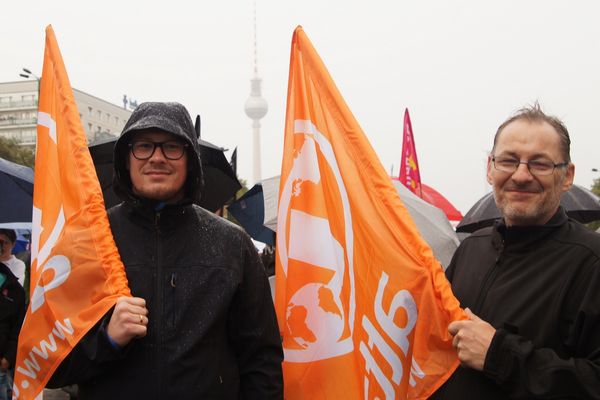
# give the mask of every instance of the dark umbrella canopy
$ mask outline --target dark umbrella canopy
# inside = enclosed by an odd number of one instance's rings
[[[94,144],[88,147],[94,164],[101,188],[104,196],[105,206],[107,209],[121,202],[121,201],[113,191],[112,189],[113,177],[113,149],[117,138],[108,138],[94,143]]]
[[[269,245],[274,245],[274,238],[275,233],[270,229],[263,225],[264,217],[264,201],[262,184],[256,184],[238,200],[231,204],[228,208],[229,213],[235,217],[250,236],[256,240]]]
[[[203,140],[199,140],[204,179],[204,187],[199,205],[213,212],[219,209],[230,199],[234,196],[241,186],[221,148]],[[112,207],[121,201],[112,190],[113,172],[113,149],[117,138],[111,138],[91,144],[89,148],[96,170],[104,196],[106,208]]]
[[[34,177],[32,169],[0,158],[0,223],[31,222],[32,215],[33,181]]]
[[[600,198],[595,193],[579,185],[573,185],[570,190],[561,196],[561,204],[565,209],[570,217],[582,223],[588,223],[600,219]]]
[[[211,211],[215,211],[222,207],[226,202],[235,196],[235,194],[241,187],[236,175],[224,154],[224,149],[216,146],[206,141],[199,139],[201,157],[204,180],[204,186],[200,202],[201,206]]]
[[[567,213],[570,217],[582,223],[586,223],[600,219],[600,198],[588,189],[578,185],[572,185],[570,190],[562,194],[560,202]],[[470,233],[482,228],[493,224],[494,220],[501,217],[500,212],[497,208],[492,191],[484,196],[474,204],[461,221],[456,228],[457,232],[466,232]]]

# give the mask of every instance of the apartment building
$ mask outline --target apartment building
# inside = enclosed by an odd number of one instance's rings
[[[23,145],[34,146],[36,139],[37,110],[38,96],[38,82],[34,80],[21,81],[0,83],[0,137],[14,138]],[[75,99],[86,135],[89,143],[111,136],[118,136],[132,111],[76,89],[73,89]]]

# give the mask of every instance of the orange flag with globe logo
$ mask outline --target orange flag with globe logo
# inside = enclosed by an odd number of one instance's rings
[[[13,396],[18,399],[32,399],[39,395],[52,374],[76,344],[106,313],[120,296],[130,296],[126,275],[111,233],[100,187],[88,149],[78,110],[58,45],[52,27],[46,27],[46,42],[38,108],[38,131],[35,166],[32,232],[31,298],[19,339],[13,390]]]
[[[302,29],[298,26],[292,39],[284,149],[277,225],[276,306],[285,355],[284,366],[285,398],[290,399],[425,399],[445,381],[459,364],[447,327],[451,321],[465,318],[438,263],[426,243],[422,239],[379,160],[340,94],[321,60]]]

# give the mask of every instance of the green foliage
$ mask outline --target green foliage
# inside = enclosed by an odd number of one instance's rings
[[[238,192],[236,192],[235,198],[236,200],[243,196],[249,189],[247,186],[247,181],[244,179],[242,178],[241,180],[238,176],[238,181],[239,181],[242,187]]]
[[[247,181],[244,179],[240,179],[238,176],[238,181],[239,181],[242,187],[242,188],[237,191],[235,195],[235,197],[231,202],[237,200],[246,193],[249,189],[247,186]],[[224,217],[231,222],[241,226],[241,224],[228,211],[226,206],[226,211]]]
[[[11,161],[15,163],[33,168],[35,161],[35,152],[32,148],[20,145],[15,138],[8,138],[0,137],[0,157],[6,160]]]
[[[592,192],[593,192],[599,196],[600,196],[600,178],[596,178],[595,180],[594,178],[594,182],[591,188]]]
[[[596,195],[600,196],[600,178],[596,178],[591,188],[591,191],[595,193]],[[588,224],[587,225],[590,229],[597,230],[600,226],[600,221],[595,221]]]

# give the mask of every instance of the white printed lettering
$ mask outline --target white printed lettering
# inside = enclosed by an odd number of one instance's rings
[[[55,336],[62,340],[66,339],[65,338],[65,332],[70,335],[72,335],[74,331],[74,330],[71,324],[70,319],[66,319],[62,322],[66,325],[62,325],[60,321],[55,321],[55,328],[53,328],[52,332],[53,332]]]
[[[27,377],[33,379],[37,379],[37,374],[41,369],[36,355],[45,360],[49,359],[50,353],[55,353],[58,348],[55,337],[61,340],[66,340],[66,334],[72,334],[74,330],[69,319],[66,319],[62,321],[55,321],[55,326],[49,334],[48,337],[48,341],[44,340],[40,341],[38,346],[34,346],[23,362],[25,367],[21,366],[17,367],[17,371]],[[21,388],[26,389],[28,388],[30,384],[28,380],[23,380],[20,382],[15,382],[20,384]],[[18,397],[18,389],[16,383],[13,388],[17,390],[14,394],[17,399]]]
[[[405,355],[408,354],[409,346],[409,342],[408,337],[412,331],[417,321],[417,309],[415,301],[409,291],[405,290],[401,290],[395,294],[392,300],[389,311],[386,313],[383,309],[382,302],[383,294],[389,278],[385,272],[383,272],[379,283],[375,301],[375,313],[377,321],[382,327],[385,332],[399,345]],[[394,321],[394,316],[399,308],[404,308],[407,316],[407,322],[405,327],[401,328],[396,325]]]
[[[45,293],[48,291],[56,288],[66,281],[70,273],[71,269],[70,262],[68,258],[62,255],[56,255],[49,259],[44,266],[40,278],[46,270],[54,270],[54,276],[52,280],[44,286],[39,280],[31,298],[31,308],[32,314],[44,304],[45,300]]]
[[[365,360],[366,371],[371,373],[385,394],[386,399],[394,399],[394,388],[378,365],[376,361],[370,353],[368,348],[363,341],[359,344],[359,349]],[[368,376],[365,376],[365,394],[364,398],[368,400]]]
[[[409,383],[412,387],[415,387],[417,383],[415,379],[421,379],[425,377],[425,374],[420,367],[414,358],[413,357],[411,367]]]
[[[395,398],[394,384],[400,385],[403,375],[403,365],[399,354],[388,344],[390,341],[398,345],[403,355],[408,357],[410,346],[409,336],[414,328],[417,318],[417,308],[414,299],[408,290],[399,290],[393,297],[388,312],[383,309],[383,297],[389,278],[386,273],[382,272],[375,297],[374,310],[377,322],[381,328],[379,329],[364,315],[362,321],[362,326],[368,337],[368,345],[363,342],[358,346],[365,360],[366,374],[364,378],[365,398],[368,398],[369,386],[369,374],[373,376],[385,394],[387,400]],[[371,352],[375,347],[392,370],[391,382],[383,371]],[[414,377],[423,379],[425,374],[413,358],[408,382],[413,386],[417,385]],[[406,323],[404,327],[400,327],[395,323],[394,318],[401,307],[406,311]]]
[[[45,340],[41,340],[39,344],[39,350],[35,345],[32,349],[32,351],[45,360],[47,360],[49,356],[48,349],[52,353],[57,350],[56,342],[52,333],[48,335],[48,342]]]
[[[30,352],[28,357],[24,360],[25,369],[20,366],[16,369],[24,375],[30,378],[35,379],[37,378],[37,374],[40,370],[40,367],[33,353],[34,352]]]
[[[362,325],[369,337],[368,344],[371,350],[375,347],[377,347],[379,351],[392,369],[392,380],[396,385],[400,384],[403,372],[401,359],[387,343],[378,330],[373,325],[366,316],[363,316]]]

